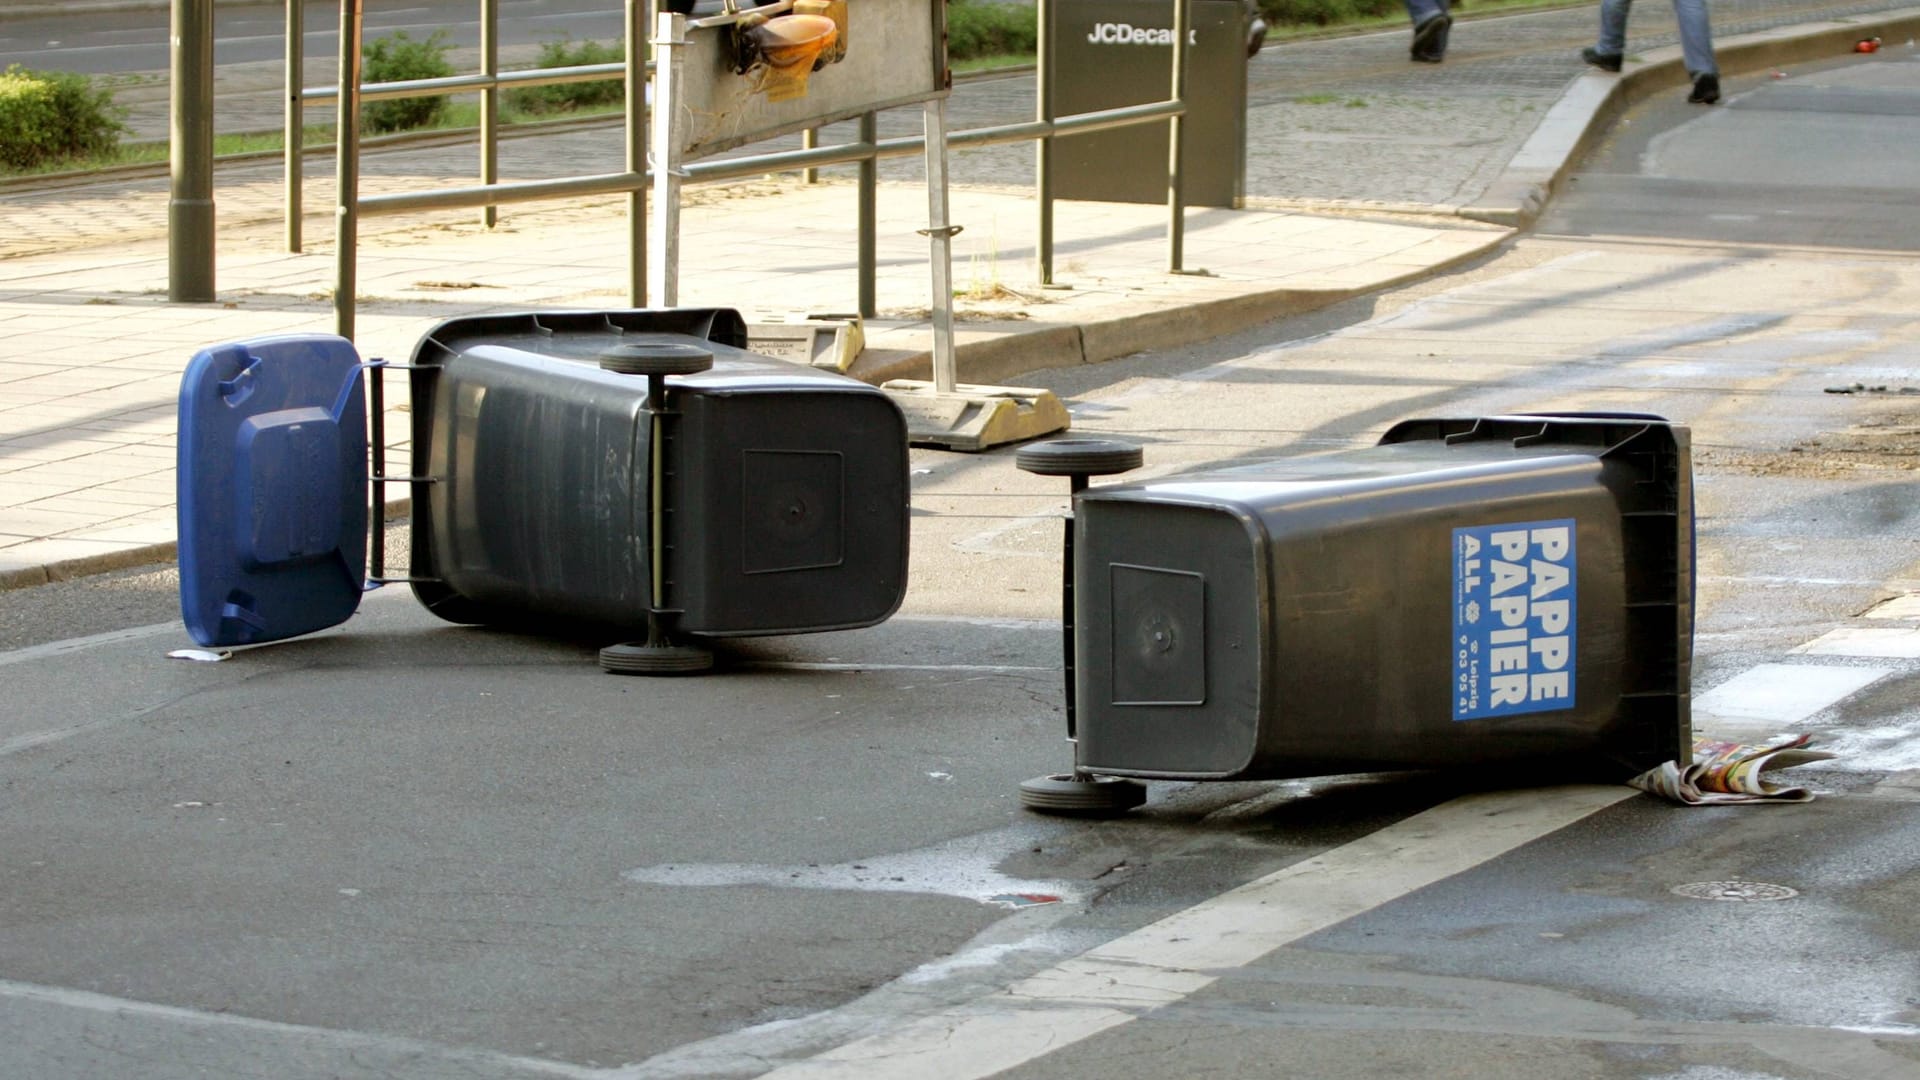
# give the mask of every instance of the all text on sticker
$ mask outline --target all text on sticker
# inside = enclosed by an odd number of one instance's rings
[[[1566,709],[1574,706],[1576,674],[1576,527],[1572,518],[1460,528],[1453,531],[1453,575],[1454,720],[1468,720]]]

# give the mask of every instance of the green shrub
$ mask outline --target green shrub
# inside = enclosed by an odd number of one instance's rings
[[[561,113],[589,107],[624,104],[625,87],[623,79],[610,79],[508,90],[504,97],[504,105],[531,114]],[[622,62],[625,54],[623,42],[607,44],[591,41],[575,43],[568,39],[543,43],[535,66],[541,68],[572,67]]]
[[[961,61],[992,56],[1035,53],[1037,47],[1036,8],[1030,5],[999,2],[995,0],[952,0],[947,10],[948,54],[950,61]]]
[[[34,72],[15,64],[0,72],[0,167],[18,170],[33,169],[75,157],[110,152],[118,146],[118,137],[128,129],[119,121],[125,110],[115,106],[109,91],[95,87],[86,76],[60,72]]]
[[[363,83],[397,82],[447,77],[456,73],[444,55],[450,49],[445,31],[436,31],[424,40],[414,39],[404,30],[363,43]],[[364,133],[375,134],[431,126],[441,117],[447,107],[447,97],[437,96],[383,100],[363,104],[361,117]]]
[[[1299,25],[1323,26],[1343,24],[1365,19],[1405,12],[1403,0],[1259,0],[1259,5],[1268,22],[1274,26]]]

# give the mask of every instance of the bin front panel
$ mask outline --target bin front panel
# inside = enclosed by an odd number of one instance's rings
[[[1255,773],[1272,776],[1469,765],[1605,754],[1626,664],[1626,613],[1620,517],[1594,458],[1518,461],[1502,473],[1464,485],[1446,471],[1405,476],[1399,485],[1296,506],[1270,505],[1257,511],[1273,538],[1274,628],[1268,639],[1281,701],[1299,704],[1266,716]],[[1565,527],[1571,559],[1462,567],[1463,537],[1543,532]],[[1502,621],[1504,611],[1520,618],[1500,631],[1461,633],[1462,620]],[[1539,587],[1538,606],[1517,606]],[[1490,602],[1485,614],[1471,607],[1478,596]],[[1511,701],[1514,678],[1520,679],[1520,701]]]
[[[1077,756],[1082,767],[1127,775],[1221,777],[1241,771],[1255,752],[1263,692],[1260,618],[1265,611],[1258,539],[1241,516],[1221,506],[1101,499],[1082,495],[1076,510],[1075,617]]]
[[[182,380],[178,411],[177,488],[178,561],[183,621],[194,640],[209,646],[253,644],[287,638],[340,624],[352,615],[365,588],[368,511],[367,421],[361,360],[350,342],[333,335],[296,335],[225,344],[202,350],[189,363]]]
[[[739,380],[682,394],[673,400],[683,422],[674,444],[681,463],[670,478],[669,603],[682,612],[678,626],[689,632],[716,636],[784,633],[874,625],[893,614],[905,595],[908,542],[907,434],[902,413],[887,395],[863,384],[808,380]]]

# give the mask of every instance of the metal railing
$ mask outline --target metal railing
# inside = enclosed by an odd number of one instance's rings
[[[627,64],[620,62],[499,71],[497,26],[499,0],[481,0],[481,71],[476,74],[362,85],[357,91],[360,102],[474,92],[481,93],[479,115],[480,183],[487,186],[498,182],[499,91],[626,78]],[[304,0],[286,0],[285,75],[286,103],[283,126],[286,249],[298,254],[303,248],[302,214],[304,193],[305,107],[332,102],[338,107],[339,85],[304,86],[305,53],[300,12]],[[483,224],[490,228],[498,222],[494,205],[483,205]]]
[[[651,22],[653,0],[625,0],[625,63],[479,74],[363,85],[360,80],[363,0],[341,0],[339,78],[335,87],[299,88],[297,0],[288,0],[288,78],[287,225],[290,250],[299,250],[299,133],[304,102],[331,99],[336,102],[336,276],[333,300],[337,334],[353,337],[358,219],[427,211],[483,208],[491,226],[495,207],[524,202],[622,194],[628,195],[629,245],[628,303],[635,307],[647,306],[645,192],[653,180],[647,166],[645,87],[650,64],[633,62],[645,53],[643,28]],[[483,121],[481,178],[478,185],[366,197],[359,196],[359,113],[362,102],[480,90],[489,96],[502,87],[589,81],[615,76],[626,79],[624,172],[502,183],[496,174],[497,124]],[[1045,36],[1052,21],[1053,0],[1035,0],[1041,32],[1035,121],[948,132],[948,149],[1037,141],[1038,283],[1052,285],[1053,227],[1051,140],[1058,136],[1164,121],[1170,125],[1168,173],[1168,272],[1183,273],[1184,204],[1180,162],[1189,0],[1173,0],[1171,96],[1162,101],[1060,117],[1052,117],[1052,75]],[[859,164],[858,310],[863,318],[875,318],[877,160],[925,153],[925,136],[878,140],[874,113],[861,117],[858,141],[702,162],[684,167],[684,182],[708,182],[851,163]],[[481,0],[483,21],[498,23],[497,0]],[[481,112],[497,112],[497,103],[487,99]],[[486,31],[487,52],[493,52],[494,33]]]

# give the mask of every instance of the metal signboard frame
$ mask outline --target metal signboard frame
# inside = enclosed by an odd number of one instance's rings
[[[681,94],[674,122],[682,160],[694,160],[733,148],[881,110],[923,102],[949,93],[950,81],[945,52],[945,4],[919,0],[849,0],[843,5],[847,32],[833,47],[839,58],[821,65],[806,79],[804,93],[780,100],[768,92],[765,66],[739,73],[744,19],[777,18],[792,6],[784,0],[731,15],[689,20],[681,70]]]

